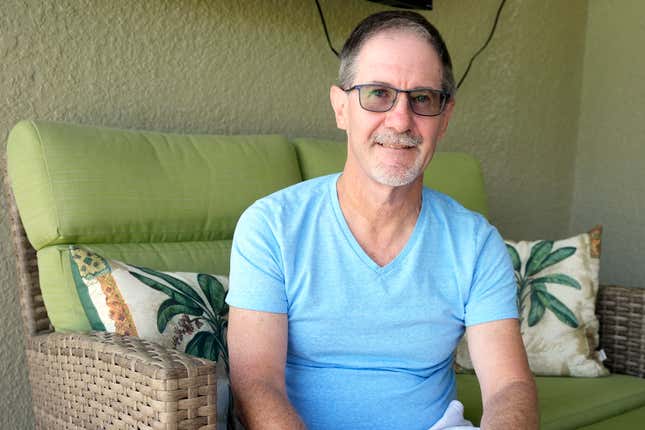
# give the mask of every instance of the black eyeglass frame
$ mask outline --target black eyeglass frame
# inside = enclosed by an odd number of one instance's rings
[[[349,93],[356,89],[359,93],[358,99],[360,105],[364,110],[372,112],[386,112],[391,110],[395,106],[399,93],[404,93],[408,94],[408,103],[410,108],[416,115],[428,117],[440,116],[444,111],[447,104],[451,97],[451,93],[444,91],[429,87],[414,88],[407,90],[399,89],[388,85],[378,84],[357,84],[347,89],[343,89],[344,92]],[[390,89],[395,91],[395,96],[390,107],[385,110],[379,110],[369,109],[363,106],[360,95],[361,88],[366,87],[373,87],[375,86]],[[438,113],[434,114],[423,114],[415,111],[410,94],[419,91],[428,91],[440,95],[440,108]]]

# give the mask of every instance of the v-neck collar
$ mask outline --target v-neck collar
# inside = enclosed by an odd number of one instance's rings
[[[402,264],[408,254],[418,240],[423,223],[425,223],[428,204],[424,201],[425,194],[422,190],[421,208],[413,230],[402,250],[397,255],[397,256],[384,266],[377,264],[365,251],[358,242],[349,227],[341,209],[337,191],[337,182],[342,173],[338,173],[332,177],[329,183],[329,195],[338,224],[346,240],[357,256],[366,266],[375,272],[383,275],[393,270]]]

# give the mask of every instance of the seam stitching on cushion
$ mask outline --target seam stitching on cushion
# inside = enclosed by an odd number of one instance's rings
[[[197,240],[193,239],[181,240],[172,240],[162,241],[158,240],[154,241],[148,240],[135,241],[131,240],[125,241],[113,241],[109,237],[110,241],[99,241],[95,239],[88,242],[78,242],[78,237],[74,241],[69,238],[75,235],[69,235],[65,241],[61,242],[57,242],[56,240],[47,242],[41,249],[47,246],[52,246],[70,244],[85,244],[89,243],[102,244],[135,244],[176,243],[206,242],[231,242],[233,237],[229,237],[217,239],[203,239]],[[103,234],[104,232],[100,231],[98,232],[92,232],[92,234]],[[119,231],[118,233],[128,233]],[[178,232],[169,232],[173,234]],[[74,236],[82,236],[78,234]],[[113,231],[108,233],[114,233]]]
[[[304,174],[303,159],[302,155],[300,151],[299,147],[295,141],[289,141],[289,142],[294,149],[298,165],[298,169],[300,174],[300,180],[303,181],[305,176]]]
[[[50,244],[42,248],[43,249],[51,247],[65,247],[69,245],[77,245],[81,246],[96,245],[157,245],[163,246],[177,244],[190,244],[213,243],[217,244],[226,242],[227,243],[231,243],[232,239],[226,239],[222,240],[197,240],[175,241],[163,241],[141,242],[98,242],[98,241],[78,243],[73,241],[61,243],[56,243]]]
[[[482,163],[477,159],[473,157],[473,159],[477,168],[478,174],[480,181],[481,187],[483,192],[481,193],[482,197],[481,203],[483,206],[484,214],[482,214],[487,220],[490,218],[488,196],[486,192],[486,184],[484,174],[482,167]]]
[[[57,236],[54,240],[61,236],[60,231],[60,217],[58,205],[55,198],[54,194],[54,190],[50,170],[46,156],[45,146],[39,129],[33,120],[31,120],[30,123],[35,131],[37,136],[39,145],[41,149],[41,152],[45,169],[46,176],[47,176],[50,189],[51,197],[54,203],[54,209],[56,226],[56,230]]]

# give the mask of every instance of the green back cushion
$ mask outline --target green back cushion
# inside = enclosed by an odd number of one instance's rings
[[[424,185],[444,193],[454,198],[467,208],[478,212],[486,216],[488,212],[482,172],[478,161],[473,156],[463,153],[437,152],[426,170],[424,176]],[[322,175],[342,171],[347,151],[345,144],[329,140],[305,138],[300,138],[293,141],[296,147],[303,179],[307,179]]]
[[[12,131],[8,141],[9,171],[16,199],[28,237],[37,250],[48,245],[69,243],[163,242],[217,240],[231,239],[238,216],[248,205],[262,196],[301,180],[295,152],[292,145],[281,136],[225,136],[183,135],[130,131],[44,122],[21,122]]]
[[[294,146],[281,136],[210,136],[130,131],[47,122],[24,122],[18,123],[11,133],[7,148],[9,174],[17,203],[29,240],[37,250],[42,292],[51,322],[57,330],[88,329],[88,325],[70,277],[68,255],[61,255],[61,244],[88,244],[109,257],[162,270],[193,271],[227,275],[230,243],[238,217],[256,199],[301,180]]]

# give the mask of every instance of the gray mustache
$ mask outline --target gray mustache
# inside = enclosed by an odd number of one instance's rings
[[[404,146],[409,147],[414,147],[420,145],[423,139],[419,136],[412,136],[405,133],[401,134],[389,131],[385,131],[374,134],[373,139],[381,144],[390,145]]]

